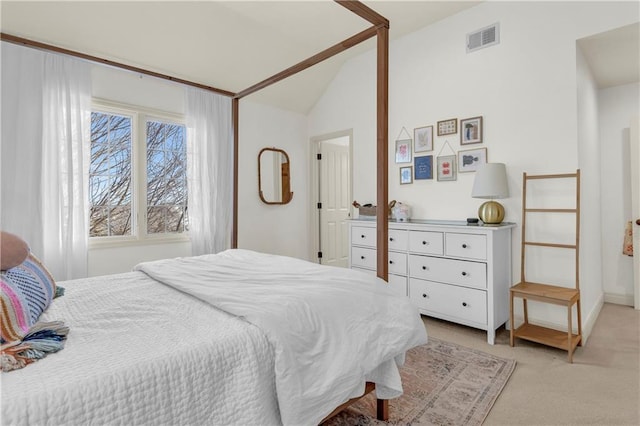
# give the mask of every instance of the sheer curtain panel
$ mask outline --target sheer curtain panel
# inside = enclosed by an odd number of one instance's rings
[[[231,217],[233,190],[233,137],[230,98],[195,88],[186,88],[187,159],[189,230],[192,243],[192,255],[215,253],[230,248]]]
[[[43,236],[44,256],[54,275],[61,279],[73,279],[87,276],[88,226],[88,176],[90,160],[91,84],[90,66],[85,62],[60,55],[47,53],[44,62],[43,119],[43,191],[44,231]]]
[[[43,249],[42,235],[43,231],[42,188],[42,107],[43,53],[39,51],[1,42],[1,127],[0,168],[0,229],[20,236],[29,243],[32,252],[42,259]]]
[[[88,179],[90,132],[91,82],[89,63],[64,56],[12,45],[2,42],[2,136],[1,225],[4,230],[18,234],[30,244],[33,253],[40,257],[58,281],[87,276],[88,214]]]

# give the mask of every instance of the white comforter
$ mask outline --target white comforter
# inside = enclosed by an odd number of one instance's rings
[[[1,425],[172,425],[232,425],[243,426],[280,424],[273,369],[273,349],[263,333],[256,326],[219,310],[206,303],[161,284],[141,272],[122,274],[59,283],[67,290],[63,297],[56,299],[44,315],[44,320],[63,320],[71,329],[64,349],[24,368],[1,375]]]
[[[322,266],[293,258],[262,254],[245,250],[229,250],[220,254],[143,263],[136,267],[155,279],[207,302],[231,314],[244,318],[261,329],[275,349],[275,380],[281,419],[285,425],[316,424],[343,402],[362,393],[365,379],[378,382],[378,397],[390,399],[403,393],[395,361],[402,362],[405,350],[426,342],[426,332],[416,308],[412,306],[407,298],[391,296],[384,291],[384,281],[354,270]]]

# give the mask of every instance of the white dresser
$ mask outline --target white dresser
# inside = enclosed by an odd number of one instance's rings
[[[463,221],[427,221],[413,220],[409,222],[389,222],[388,242],[389,278],[389,288],[394,293],[408,296],[422,314],[486,330],[488,343],[493,345],[496,329],[509,320],[509,289],[512,283],[511,272],[511,230],[516,224],[506,223],[495,226],[468,225]],[[349,267],[375,273],[376,267],[376,221],[350,220],[349,224],[350,230],[350,248]]]

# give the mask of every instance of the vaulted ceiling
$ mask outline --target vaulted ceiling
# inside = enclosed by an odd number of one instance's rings
[[[234,92],[239,92],[371,26],[368,22],[331,0],[301,1],[60,1],[3,1],[0,6],[2,32],[46,43]],[[257,100],[304,113],[310,109],[346,60],[375,46],[374,38],[284,81],[250,96]],[[474,5],[479,2],[423,1],[363,1],[370,7],[390,20],[390,35],[392,39],[416,30]]]
[[[0,2],[0,24],[2,32],[68,49],[233,92],[239,92],[371,26],[368,22],[331,0],[263,1],[4,1]],[[601,87],[638,81],[638,24],[584,39],[579,43]],[[324,62],[250,96],[252,99],[306,114],[314,104],[345,61],[375,46],[373,38]],[[390,39],[397,38],[476,5],[480,1],[382,1],[364,0],[365,4],[390,20]]]

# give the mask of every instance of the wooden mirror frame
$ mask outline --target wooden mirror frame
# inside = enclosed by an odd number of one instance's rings
[[[258,157],[258,184],[259,196],[262,202],[271,205],[282,205],[287,204],[293,199],[293,192],[290,191],[290,173],[288,167],[286,174],[281,171],[282,185],[282,201],[269,201],[265,199],[262,189],[261,170],[261,156],[266,151],[281,153],[285,157],[287,166],[291,163],[288,154],[284,150],[273,147],[268,147],[260,150]]]

